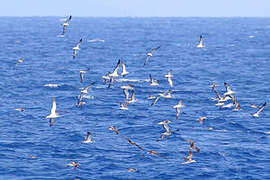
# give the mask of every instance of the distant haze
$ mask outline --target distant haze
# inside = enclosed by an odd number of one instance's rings
[[[132,0],[58,0],[2,0],[0,8],[0,16],[66,16],[70,14],[74,16],[92,16],[115,17],[124,17],[128,16],[139,17],[150,17],[157,16],[161,17],[182,16],[211,17],[270,17],[270,0]]]

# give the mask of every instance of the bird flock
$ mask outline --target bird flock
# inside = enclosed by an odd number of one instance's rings
[[[241,109],[238,101],[235,96],[236,92],[232,90],[228,83],[224,81],[224,86],[226,90],[223,94],[218,89],[218,84],[214,83],[209,86],[212,92],[216,97],[210,99],[217,103],[213,104],[220,109],[232,109],[232,111],[240,111]],[[130,74],[127,70],[126,64],[121,60],[119,58],[113,70],[105,74],[101,78],[108,89],[113,88],[115,83],[118,83],[117,78],[126,76]],[[146,100],[151,101],[148,106],[153,106],[157,104],[160,99],[171,99],[173,98],[172,94],[175,92],[173,80],[173,72],[170,68],[165,76],[164,74],[164,80],[166,77],[168,84],[168,90],[154,94],[150,94]],[[119,102],[119,110],[128,111],[130,105],[137,102],[135,89],[137,87],[133,84],[125,84],[120,86],[123,92],[124,97],[122,102]],[[145,148],[139,145],[126,136],[121,134],[118,129],[118,128],[112,125],[108,129],[113,132],[119,137],[124,139],[131,145],[137,148],[139,151],[166,159],[167,157],[154,150]],[[197,161],[193,159],[193,152],[200,153],[200,148],[196,146],[194,141],[190,139],[186,139],[188,151],[188,156],[183,158],[184,160],[183,164],[195,163]],[[163,120],[157,124],[162,126],[164,130],[156,141],[163,141],[170,137],[175,131],[171,130],[169,125],[174,120]],[[81,89],[80,94],[78,95],[76,107],[81,108],[87,103],[85,100],[91,88],[97,83],[93,82]],[[52,103],[50,112],[51,113],[44,118],[49,119],[49,127],[54,126],[54,119],[62,117],[56,110],[57,105],[55,98],[52,98]],[[260,114],[265,108],[267,103],[265,102],[261,105],[250,104],[252,105],[249,105],[257,110],[249,115],[253,117],[258,118]],[[175,121],[180,119],[182,110],[185,106],[180,98],[177,104],[171,107],[176,110]],[[143,67],[148,65],[150,60],[161,47],[160,45],[147,52],[143,65]],[[83,39],[81,38],[76,45],[72,48],[73,52],[72,57],[75,60],[80,49]],[[62,25],[63,27],[61,37],[64,37],[71,20],[73,16],[69,16]],[[92,138],[92,133],[88,130],[87,135],[81,143],[96,143]],[[157,80],[149,73],[149,86],[159,86],[160,82]],[[79,70],[80,79],[80,83],[84,83],[85,74],[90,70],[89,69]],[[72,166],[74,170],[80,166],[79,162],[72,161],[67,164],[67,166]],[[205,47],[203,43],[203,38],[201,34],[199,44],[195,47],[200,48]],[[208,118],[201,116],[197,120],[201,125]],[[14,67],[17,69],[19,65],[25,61],[22,59],[18,59]],[[136,171],[136,169],[131,168],[127,171],[132,172]],[[25,109],[21,108],[17,108],[16,111],[24,111]]]

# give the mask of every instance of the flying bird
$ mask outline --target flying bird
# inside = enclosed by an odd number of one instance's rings
[[[81,92],[83,94],[87,94],[89,89],[96,83],[94,82],[93,81],[90,85],[82,89]]]
[[[181,113],[180,108],[186,107],[182,104],[182,100],[179,100],[177,104],[174,106],[172,107],[176,109],[176,118],[177,120],[180,115],[180,111]]]
[[[77,55],[77,53],[80,48],[80,46],[82,42],[82,37],[78,43],[77,43],[75,47],[71,48],[73,49],[73,59],[75,59]]]
[[[153,56],[154,54],[161,46],[159,46],[151,50],[151,52],[149,52],[148,51],[147,56],[145,60],[144,65],[146,65],[149,60],[149,58]]]
[[[203,42],[203,38],[201,34],[200,36],[200,40],[198,45],[196,46],[199,48],[203,48],[204,47]]]
[[[96,141],[92,140],[91,136],[92,137],[91,131],[90,133],[88,130],[87,135],[88,136],[84,138],[85,140],[81,142],[83,143],[93,143]]]
[[[172,70],[170,70],[167,72],[169,73],[164,76],[166,77],[171,88],[173,87],[173,83],[171,78],[173,77],[172,72]]]
[[[122,73],[120,75],[124,77],[125,76],[130,73],[126,71],[126,66],[122,61],[121,65],[122,63]]]
[[[84,79],[84,77],[85,73],[90,69],[85,69],[87,70],[80,70],[80,82],[83,83]]]
[[[155,86],[159,85],[158,81],[153,79],[152,75],[150,74],[149,76],[151,84],[149,85],[154,86]]]
[[[76,168],[80,166],[80,164],[74,161],[71,162],[66,165],[69,166],[73,166],[73,169],[76,170]]]
[[[259,117],[260,112],[262,112],[266,106],[266,102],[261,106],[259,107],[258,111],[252,114],[250,114],[254,117]]]
[[[171,98],[172,96],[171,97],[172,90],[168,90],[162,93],[159,93],[158,96],[155,97],[151,105],[152,106],[156,104],[157,102],[161,97],[166,98]]]
[[[162,134],[158,140],[156,141],[160,141],[163,140],[165,136],[170,136],[171,134],[171,132],[169,128],[168,124],[172,122],[168,120],[164,120],[164,121],[157,123],[160,125],[162,125],[165,130],[164,134],[163,132]]]
[[[18,64],[23,63],[25,61],[23,59],[19,59],[19,61],[18,59],[15,65],[15,70],[17,68]]]
[[[52,102],[51,113],[47,116],[45,117],[48,119],[50,119],[50,127],[53,126],[54,122],[54,118],[58,118],[59,116],[58,112],[57,114],[56,111],[56,102],[55,98],[52,98]]]
[[[185,161],[185,162],[181,164],[187,164],[197,162],[191,158],[193,157],[192,151],[193,150],[189,149],[188,155],[185,159],[184,157]]]
[[[189,139],[185,140],[190,144],[190,148],[193,149],[195,149],[197,152],[198,154],[200,151],[200,149],[196,146],[195,145],[194,141],[193,141]]]
[[[66,21],[62,24],[63,28],[62,35],[61,33],[62,37],[64,35],[66,31],[68,26],[69,26],[70,21],[72,18],[71,14],[67,20],[66,18]]]
[[[135,94],[135,90],[133,88],[131,91],[132,95],[131,93],[131,98],[128,98],[128,103],[132,103],[136,102]]]
[[[226,91],[223,95],[225,96],[234,94],[235,92],[231,90],[231,89],[227,82],[224,82],[224,83],[226,90]]]
[[[121,60],[119,59],[116,66],[115,67],[112,73],[109,74],[110,77],[118,77],[119,75],[118,76],[118,71],[120,67],[121,63]]]
[[[197,120],[201,123],[199,124],[203,124],[203,122],[206,118],[207,120],[207,117],[201,117],[203,116],[199,117]]]

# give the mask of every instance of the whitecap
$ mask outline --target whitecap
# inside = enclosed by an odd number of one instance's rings
[[[62,85],[59,84],[46,84],[43,86],[52,88],[56,88]]]
[[[105,42],[105,40],[101,39],[90,39],[86,42],[94,43],[97,42]]]

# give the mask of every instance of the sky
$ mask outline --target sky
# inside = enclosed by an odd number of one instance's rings
[[[74,16],[100,17],[124,17],[128,16],[137,17],[188,17],[192,16],[197,17],[270,17],[270,0],[1,0],[0,12],[0,16],[67,16],[71,14]]]

